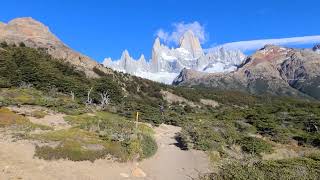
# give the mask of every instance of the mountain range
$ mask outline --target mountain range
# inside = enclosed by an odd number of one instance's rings
[[[240,63],[247,57],[241,52],[236,50],[225,50],[223,47],[209,50],[211,51],[205,53],[201,46],[199,39],[194,34],[191,30],[187,30],[180,39],[179,48],[170,48],[160,42],[159,38],[155,39],[152,49],[152,57],[150,60],[146,60],[143,54],[138,60],[132,58],[127,50],[124,51],[120,59],[114,61],[110,58],[106,58],[103,63],[104,66],[111,68],[115,70],[127,73],[167,84],[171,84],[175,77],[185,68],[203,72],[229,72],[235,70]]]
[[[199,39],[194,35],[192,31],[186,31],[180,40],[179,48],[170,48],[160,42],[160,38],[156,38],[152,48],[152,57],[147,61],[143,54],[138,60],[133,59],[127,50],[123,52],[120,60],[113,61],[109,58],[104,59],[103,65],[90,58],[75,51],[66,45],[51,32],[48,27],[37,21],[31,18],[17,18],[7,23],[0,23],[0,42],[5,42],[9,44],[21,45],[44,50],[55,58],[60,59],[72,65],[78,70],[83,71],[87,77],[96,78],[106,74],[114,75],[114,70],[169,84],[173,81],[173,85],[180,86],[200,86],[223,90],[233,90],[249,92],[255,94],[268,94],[286,96],[296,96],[306,98],[311,98],[320,99],[320,44],[311,49],[305,49],[289,48],[271,45],[267,45],[250,56],[247,57],[239,51],[229,50],[218,48],[212,49],[208,52],[202,49]]]

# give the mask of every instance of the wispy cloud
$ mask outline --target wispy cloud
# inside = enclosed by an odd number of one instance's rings
[[[245,41],[233,42],[220,45],[219,47],[224,47],[225,49],[238,50],[245,51],[256,50],[261,48],[267,44],[280,45],[289,45],[287,46],[294,45],[298,45],[311,44],[320,43],[320,35],[316,35],[314,36],[292,37],[291,38],[271,39],[267,39],[255,40]]]
[[[160,29],[156,32],[156,36],[157,36],[161,39],[166,43],[168,44],[171,43],[179,44],[179,41],[181,37],[186,31],[190,30],[194,33],[196,37],[198,37],[201,43],[203,43],[207,41],[208,35],[205,31],[205,26],[200,24],[199,22],[195,21],[196,22],[188,23],[181,22],[177,23],[172,23],[173,29],[172,31],[166,31],[163,29],[162,28]]]

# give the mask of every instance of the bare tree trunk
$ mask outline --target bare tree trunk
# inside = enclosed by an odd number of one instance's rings
[[[87,97],[86,106],[88,106],[92,104],[92,99],[90,97],[91,92],[93,88],[94,87],[91,87],[87,94]]]
[[[70,94],[71,94],[72,101],[75,101],[75,95],[73,91],[72,90]]]
[[[100,105],[102,109],[106,107],[104,106],[107,106],[110,102],[110,96],[107,90],[106,92],[100,93],[101,99],[101,104]]]

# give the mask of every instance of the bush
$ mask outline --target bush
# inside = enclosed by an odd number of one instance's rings
[[[22,42],[20,42],[19,45],[19,47],[26,47],[26,45]]]
[[[84,109],[84,105],[72,100],[71,97],[60,93],[56,94],[55,97],[50,96],[47,94],[43,92],[33,88],[9,88],[3,89],[5,88],[1,89],[0,90],[0,102],[4,105],[33,105],[44,106],[56,111],[62,112],[68,114],[78,114],[86,112],[86,109]],[[45,115],[43,113],[39,114],[41,112],[35,112],[35,113],[41,116]]]
[[[97,112],[95,116],[85,115],[65,116],[65,120],[70,124],[83,130],[72,129],[50,133],[34,137],[46,140],[64,142],[65,138],[69,143],[67,144],[79,143],[83,145],[94,142],[103,145],[106,149],[102,152],[108,152],[113,156],[117,158],[121,161],[126,161],[134,159],[139,155],[140,159],[147,158],[153,155],[157,150],[157,145],[153,137],[154,132],[151,128],[143,124],[139,124],[138,129],[136,129],[135,123],[115,114],[113,114],[106,112]],[[78,152],[81,147],[74,147],[66,146],[69,148],[63,150],[70,152],[70,154],[61,155],[60,151],[62,151],[65,146],[58,146],[60,147],[50,149],[46,148],[45,150],[53,153],[57,153],[57,157],[74,159],[78,159],[73,156],[74,148]],[[100,152],[86,152],[80,155],[81,159],[85,159],[88,154],[92,153],[93,158],[101,158],[95,155],[103,155],[104,153]]]
[[[152,156],[156,153],[158,147],[156,142],[155,142],[154,138],[153,138],[149,135],[144,134],[140,134],[141,147],[142,151],[142,155],[141,159],[148,158]]]
[[[267,153],[271,153],[272,151],[272,145],[268,143],[262,139],[253,137],[245,137],[238,141],[238,144],[240,144],[242,148],[242,150],[248,153],[254,154]]]
[[[48,114],[44,111],[40,110],[36,110],[36,111],[31,112],[31,116],[32,116],[39,119],[44,117]]]
[[[36,146],[35,152],[35,156],[40,158],[41,159],[49,160],[66,159],[74,161],[83,161],[88,160],[92,162],[93,162],[97,159],[100,159],[106,157],[109,153],[106,149],[100,150],[87,150],[82,148],[80,144],[74,141],[70,141],[68,142],[64,142],[57,146],[59,147],[41,146],[43,147]]]
[[[75,161],[79,161],[88,160],[93,161],[97,159],[103,158],[110,154],[115,158],[119,159],[121,161],[126,160],[128,155],[123,153],[124,151],[119,142],[105,141],[100,139],[98,135],[94,133],[86,131],[76,128],[72,128],[72,129],[53,131],[41,134],[30,135],[31,139],[39,140],[45,142],[54,142],[58,143],[58,146],[54,147],[47,146],[37,147],[36,151],[35,156],[48,160],[59,159],[67,159]]]
[[[253,164],[246,162],[233,162],[227,163],[223,165],[218,173],[213,173],[204,175],[199,178],[202,180],[231,180],[235,179],[244,180],[257,180],[255,179],[264,180],[292,179],[306,180],[311,179],[320,179],[320,161],[303,157],[295,158],[283,160],[261,161]]]

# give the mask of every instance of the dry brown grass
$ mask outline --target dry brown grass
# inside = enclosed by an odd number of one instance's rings
[[[22,125],[28,123],[30,123],[28,119],[22,116],[10,111],[9,109],[5,108],[0,108],[0,127],[8,127],[14,125]]]

